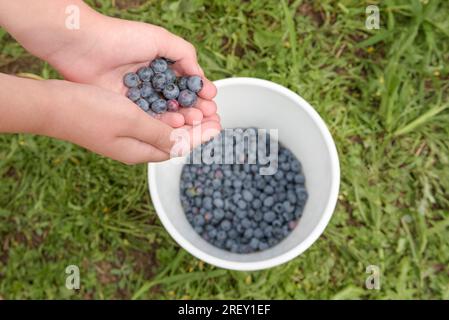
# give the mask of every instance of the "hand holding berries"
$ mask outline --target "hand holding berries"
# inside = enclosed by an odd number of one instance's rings
[[[152,111],[156,114],[161,114],[167,111],[171,112],[175,112],[179,110],[179,106],[186,108],[194,107],[198,99],[197,95],[203,87],[203,81],[201,77],[196,75],[190,76],[182,76],[177,79],[175,74],[167,60],[163,58],[157,58],[150,63],[148,67],[141,67],[136,73],[129,73],[125,74],[123,81],[128,88],[127,97],[138,105],[143,111],[148,111],[147,105],[151,107]],[[177,101],[176,105],[173,101]]]

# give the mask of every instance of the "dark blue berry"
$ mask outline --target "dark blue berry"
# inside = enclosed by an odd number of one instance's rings
[[[145,99],[141,98],[137,100],[136,103],[143,111],[148,111],[150,109],[150,105],[149,104]]]
[[[137,72],[137,74],[139,77],[141,81],[145,82],[149,82],[154,74],[153,70],[149,67],[141,67]]]
[[[203,82],[200,76],[190,76],[187,81],[187,85],[188,89],[196,93],[197,93],[201,90],[203,86]]]
[[[166,60],[161,58],[157,58],[151,62],[150,66],[155,73],[162,73],[166,71],[168,67],[167,61]]]
[[[179,88],[174,84],[168,84],[163,90],[163,94],[165,98],[169,100],[172,99],[176,99],[179,95]]]
[[[156,93],[154,89],[153,88],[150,83],[147,83],[143,84],[140,90],[140,93],[141,97],[146,98],[150,97],[151,95]]]
[[[191,107],[196,103],[197,99],[197,97],[195,93],[187,89],[180,91],[178,98],[178,100],[179,104],[183,107]]]
[[[165,88],[166,84],[166,78],[165,74],[161,73],[158,73],[154,75],[151,82],[154,89],[154,90],[158,91],[162,91]]]
[[[176,78],[176,74],[174,72],[171,68],[167,68],[167,69],[164,73],[166,77],[166,80],[167,84],[173,84],[175,82]]]
[[[139,80],[139,76],[135,73],[130,72],[130,73],[125,74],[124,78],[123,79],[124,85],[129,88],[137,87],[138,86],[140,82]]]
[[[230,221],[228,220],[223,220],[220,224],[221,229],[225,231],[229,231],[230,230],[232,226]]]
[[[184,90],[187,89],[187,85],[188,77],[184,76],[183,77],[179,77],[177,83],[180,90]]]
[[[265,221],[269,223],[273,222],[276,218],[276,214],[273,212],[271,211],[266,212],[263,216],[264,221]]]
[[[161,98],[159,96],[158,94],[154,92],[155,93],[150,94],[147,98],[145,98],[149,103],[150,105],[157,100]]]
[[[127,96],[130,100],[135,101],[136,101],[141,98],[140,91],[137,87],[131,87],[127,92]]]
[[[166,100],[162,99],[158,99],[151,104],[151,108],[155,113],[159,114],[163,113],[167,111],[167,104]]]

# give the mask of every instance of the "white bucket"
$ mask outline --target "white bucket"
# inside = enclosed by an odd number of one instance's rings
[[[274,267],[297,257],[315,242],[325,229],[333,213],[338,195],[340,176],[338,156],[334,142],[325,124],[316,111],[301,97],[284,87],[269,81],[251,78],[230,78],[214,82],[218,89],[218,94],[215,100],[218,106],[218,112],[221,116],[223,128],[252,127],[267,129],[278,129],[280,142],[292,151],[301,162],[306,180],[306,186],[309,196],[302,215],[297,226],[288,237],[272,248],[257,253],[245,254],[232,253],[218,248],[204,240],[193,229],[187,220],[180,203],[180,179],[182,164],[173,160],[155,164],[149,164],[148,171],[150,192],[155,209],[164,226],[177,243],[193,255],[206,262],[223,268],[237,270],[256,270]]]

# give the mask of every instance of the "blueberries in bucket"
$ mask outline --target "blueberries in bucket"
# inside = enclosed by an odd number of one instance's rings
[[[272,148],[270,143],[278,143],[264,133],[266,140],[261,140],[257,128],[241,129],[241,135],[234,133],[233,139],[227,139],[225,130],[212,140],[193,150],[188,157],[181,174],[180,189],[180,200],[187,219],[197,233],[207,241],[222,249],[236,253],[245,254],[266,250],[274,246],[287,237],[296,226],[305,206],[308,196],[301,164],[291,151],[279,143],[276,148]],[[278,168],[268,174],[261,174],[268,164],[260,154],[270,155]],[[254,132],[253,138],[245,139],[245,132]],[[232,153],[234,157],[232,162],[226,160]],[[211,156],[215,157],[218,161],[211,161]]]

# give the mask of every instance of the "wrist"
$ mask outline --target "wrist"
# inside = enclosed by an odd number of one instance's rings
[[[0,118],[0,132],[11,133],[31,133],[42,134],[45,130],[45,126],[51,116],[49,92],[45,81],[26,79],[8,75],[0,74],[0,113],[3,115]]]

